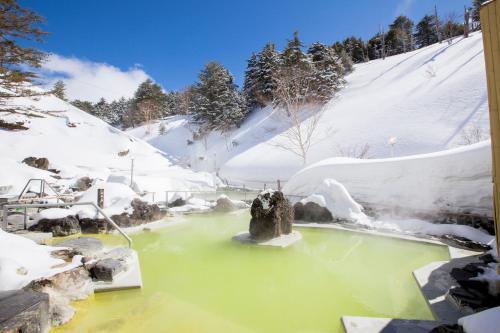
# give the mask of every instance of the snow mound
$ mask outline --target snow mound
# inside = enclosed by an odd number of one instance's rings
[[[300,201],[304,204],[308,202],[312,202],[328,209],[334,218],[363,222],[368,222],[368,217],[363,212],[363,207],[354,200],[343,185],[335,180],[327,178],[322,181],[312,192],[312,194]]]
[[[63,260],[54,258],[50,254],[55,248],[39,245],[32,241],[23,237],[8,233],[0,229],[0,291],[19,289],[27,285],[30,281],[44,277],[48,277],[80,265],[79,261],[81,256],[74,256],[73,263],[66,265]]]
[[[348,192],[359,202],[366,206],[377,209],[390,209],[399,208],[398,214],[411,216],[415,213],[426,213],[433,214],[444,211],[457,212],[467,211],[482,214],[492,214],[491,159],[490,142],[485,142],[435,153],[396,158],[364,160],[341,158],[334,158],[326,159],[301,170],[292,177],[284,187],[284,193],[292,195],[308,196],[314,193],[315,189],[322,184],[325,178],[332,178],[343,184]]]

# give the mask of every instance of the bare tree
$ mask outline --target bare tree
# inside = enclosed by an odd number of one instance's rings
[[[488,139],[488,134],[484,133],[482,128],[478,125],[473,125],[471,128],[463,131],[461,137],[461,141],[458,145],[470,145]]]
[[[149,99],[145,99],[137,103],[138,116],[147,126],[146,133],[149,134],[151,133],[151,129],[152,121],[156,119],[160,118],[161,113],[161,109],[159,105],[154,101]]]
[[[356,145],[354,146],[350,146],[346,148],[339,147],[338,150],[338,154],[342,157],[346,157],[360,159],[369,159],[373,158],[373,157],[370,152],[371,148],[369,144],[365,144],[361,146]]]
[[[304,166],[307,162],[307,156],[311,147],[322,139],[317,137],[316,132],[319,122],[324,110],[323,106],[319,111],[314,110],[309,112],[301,110],[305,106],[314,100],[309,100],[312,95],[310,93],[313,87],[313,83],[310,77],[310,71],[297,67],[291,68],[285,67],[279,70],[275,78],[276,89],[274,95],[274,105],[281,113],[285,120],[291,126],[281,136],[282,140],[279,139],[272,142],[272,145],[290,152],[298,156],[302,159]]]
[[[464,38],[468,38],[469,37],[470,29],[470,22],[471,10],[465,6],[464,7]]]

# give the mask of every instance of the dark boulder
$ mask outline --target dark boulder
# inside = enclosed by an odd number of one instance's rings
[[[158,205],[154,204],[149,204],[146,202],[138,199],[134,199],[131,203],[132,209],[133,207],[133,212],[130,216],[131,220],[136,220],[141,222],[137,223],[131,222],[135,225],[141,224],[146,222],[154,221],[160,219],[164,216],[163,215]]]
[[[266,240],[278,237],[284,234],[290,234],[292,230],[292,225],[294,218],[294,211],[289,202],[279,190],[273,193],[267,192],[259,195],[253,202],[251,208],[251,218],[249,231],[252,238],[259,241]]]
[[[118,226],[123,227],[128,227],[132,226],[132,222],[128,214],[127,213],[123,213],[119,215],[115,215],[111,216],[111,218]]]
[[[88,190],[92,185],[93,180],[89,177],[85,176],[77,180],[76,184],[75,185],[75,189],[82,192]]]
[[[29,158],[25,158],[22,162],[32,167],[44,170],[48,170],[49,166],[49,160],[46,158],[41,158],[31,157],[27,157]]]
[[[101,281],[113,281],[113,278],[119,273],[125,270],[125,263],[120,260],[111,258],[107,258],[97,262],[90,270],[91,275],[94,280]]]
[[[431,330],[429,333],[465,333],[462,327],[463,326],[461,326],[457,324],[452,324],[448,325],[444,325],[438,326]]]
[[[81,230],[82,233],[87,234],[91,234],[106,233],[110,228],[106,220],[97,218],[79,218],[79,222]]]
[[[13,290],[9,291],[0,291],[0,332],[16,332],[31,333],[46,332],[50,329],[49,318],[49,295],[41,292],[18,290]]]
[[[313,202],[308,202],[304,205],[303,203],[299,202],[294,205],[295,220],[298,220],[306,222],[320,222],[318,223],[333,222],[333,217],[331,213],[328,209],[317,204]]]
[[[180,207],[186,205],[186,201],[185,200],[181,198],[178,198],[176,199],[170,203],[168,205],[169,208],[178,207]]]
[[[56,237],[67,236],[81,232],[80,224],[78,220],[75,216],[67,216],[67,217],[55,219],[43,219],[39,220],[36,224],[29,227],[29,231],[52,232],[53,236]]]

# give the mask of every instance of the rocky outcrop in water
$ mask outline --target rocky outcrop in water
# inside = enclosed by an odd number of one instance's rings
[[[43,219],[39,220],[36,224],[29,227],[29,231],[52,232],[54,237],[60,237],[72,235],[81,232],[80,224],[78,220],[75,216],[70,215],[62,218],[52,219]]]
[[[301,203],[303,202],[299,202],[294,205],[294,209],[295,219],[296,220],[307,222],[313,222],[324,223],[333,221],[333,217],[331,213],[328,209],[317,204],[313,202],[308,202],[305,204]]]
[[[236,200],[232,200],[228,197],[225,195],[221,195],[217,200],[214,209],[217,212],[228,212],[235,211],[235,210],[248,208],[248,206],[245,202]]]
[[[274,192],[265,192],[259,195],[253,202],[251,208],[251,218],[249,231],[252,239],[259,240],[266,240],[290,234],[292,230],[292,225],[294,218],[294,212],[289,202],[279,190]]]

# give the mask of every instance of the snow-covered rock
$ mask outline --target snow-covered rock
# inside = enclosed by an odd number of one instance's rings
[[[300,201],[303,205],[309,202],[312,202],[320,206],[328,209],[332,215],[334,219],[348,220],[353,221],[359,221],[368,222],[368,217],[363,212],[363,207],[354,200],[342,184],[333,179],[326,178],[315,188],[311,190],[311,194]]]

